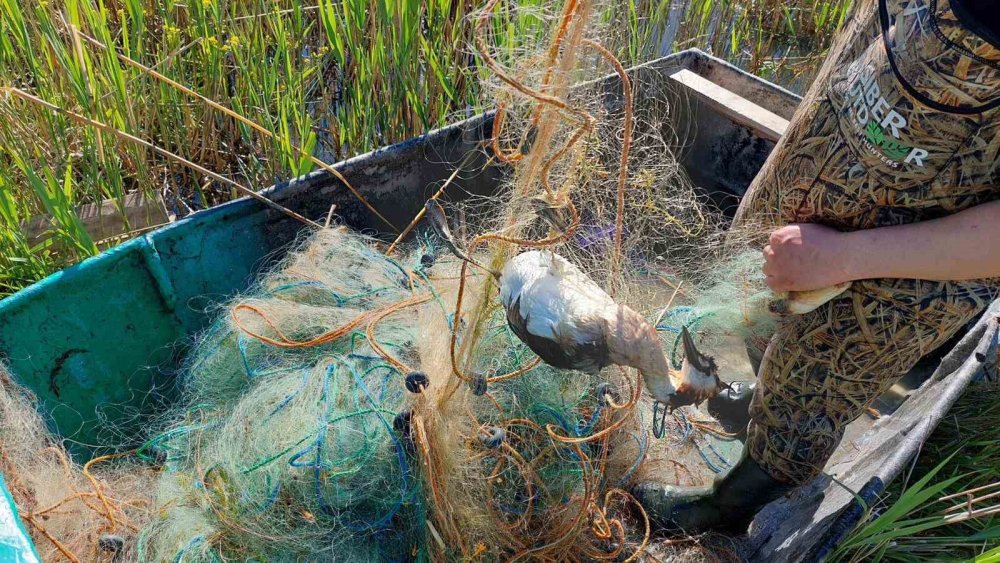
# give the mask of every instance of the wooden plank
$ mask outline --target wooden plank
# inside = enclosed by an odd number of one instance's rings
[[[759,136],[776,142],[785,132],[789,123],[786,119],[735,93],[722,87],[687,69],[682,69],[670,75],[670,78],[683,86],[689,91],[734,122],[747,127],[756,132]]]
[[[141,193],[131,193],[124,198],[124,218],[114,200],[105,200],[98,204],[88,204],[77,207],[76,211],[84,227],[95,243],[120,237],[134,231],[140,231],[168,223],[170,219],[159,195],[150,198]],[[50,216],[37,216],[22,224],[22,228],[31,244],[37,244],[48,237],[47,232],[54,226]]]

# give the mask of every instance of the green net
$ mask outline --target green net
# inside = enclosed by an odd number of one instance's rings
[[[423,543],[413,529],[422,512],[418,481],[403,438],[393,424],[406,405],[405,375],[377,354],[365,333],[373,313],[410,297],[410,269],[373,251],[368,240],[340,229],[321,231],[271,275],[265,276],[248,296],[232,304],[195,347],[184,379],[186,405],[174,424],[142,446],[138,455],[163,462],[165,469],[157,494],[158,519],[140,538],[140,555],[149,560],[243,559],[269,561],[335,556],[354,560],[403,559]],[[399,361],[414,362],[417,325],[405,313],[378,325],[371,334]]]
[[[192,350],[184,378],[184,404],[167,427],[144,444],[137,455],[165,467],[155,493],[156,516],[139,537],[140,559],[189,561],[234,560],[276,561],[309,559],[392,560],[459,558],[472,552],[489,557],[529,550],[560,534],[581,535],[593,525],[593,494],[581,495],[588,487],[623,492],[648,453],[648,436],[641,417],[616,415],[614,404],[635,391],[635,380],[557,369],[541,364],[510,330],[501,308],[493,307],[466,369],[472,377],[456,380],[448,357],[460,266],[437,252],[432,239],[422,238],[398,261],[376,251],[376,242],[342,228],[317,231],[251,291],[230,304]],[[732,282],[706,290],[692,305],[671,307],[658,319],[664,346],[674,358],[679,326],[731,335],[747,325],[747,316],[717,303],[747,294],[746,286]],[[630,521],[627,541],[641,543],[643,524],[620,505],[618,518]],[[617,424],[626,421],[614,435],[629,447],[613,448],[615,440],[592,441],[592,436]],[[596,538],[581,554],[606,550],[614,538]],[[438,522],[445,529],[452,520],[462,541],[456,544]],[[467,284],[484,283],[486,278],[471,276]]]
[[[596,374],[557,369],[543,363],[511,332],[493,277],[449,255],[435,236],[422,231],[396,245],[338,227],[312,231],[247,292],[219,308],[216,322],[195,340],[180,375],[181,397],[134,455],[160,472],[146,489],[151,509],[128,537],[128,554],[147,561],[454,560],[628,560],[651,550],[651,526],[642,508],[628,492],[635,481],[672,475],[678,483],[702,484],[734,463],[740,447],[702,413],[656,411],[635,370],[611,366]],[[557,252],[655,326],[664,352],[675,370],[681,366],[680,333],[686,327],[712,352],[766,339],[772,329],[757,251],[745,250],[750,233],[725,233],[726,219],[690,184],[674,155],[684,136],[670,128],[673,99],[638,69],[630,80],[598,40],[613,31],[597,19],[593,0],[517,9],[489,0],[476,21],[477,50],[492,78],[486,80],[500,108],[486,149],[509,173],[508,180],[492,198],[442,200],[461,243],[476,260],[498,271],[510,257],[527,249]],[[523,18],[552,31],[538,52],[494,53],[489,44],[497,21]],[[568,85],[617,72],[621,83],[590,84],[571,91]],[[689,549],[662,542],[653,550],[661,557]]]

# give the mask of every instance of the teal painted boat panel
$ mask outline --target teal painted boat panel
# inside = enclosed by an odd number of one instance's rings
[[[257,270],[266,264],[265,258],[272,255],[276,244],[285,241],[268,241],[264,227],[269,217],[253,206],[241,205],[200,214],[154,234],[151,239],[159,257],[159,264],[169,284],[170,298],[174,303],[174,311],[187,334],[192,334],[204,328],[211,318],[207,311],[215,304],[246,288],[252,281]]]
[[[0,318],[0,341],[7,363],[19,382],[32,390],[59,434],[73,441],[96,446],[100,428],[96,423],[105,416],[121,421],[131,411],[143,408],[152,394],[136,394],[136,390],[154,390],[158,368],[172,359],[172,351],[164,343],[177,341],[185,335],[184,327],[160,292],[160,283],[149,271],[147,264],[151,259],[147,239],[140,238],[56,274],[2,302]]]

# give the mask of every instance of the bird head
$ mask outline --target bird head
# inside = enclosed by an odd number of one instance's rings
[[[680,372],[674,374],[676,393],[667,404],[672,408],[693,404],[698,404],[717,395],[722,389],[728,387],[719,377],[716,361],[710,356],[701,353],[697,348],[693,338],[685,326],[681,333],[682,342],[685,355]]]
[[[550,195],[546,194],[531,199],[531,202],[536,212],[547,224],[555,233],[564,233],[569,230],[573,222],[573,211],[572,204],[569,198],[565,196]]]

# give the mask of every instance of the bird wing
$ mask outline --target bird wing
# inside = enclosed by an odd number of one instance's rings
[[[557,255],[548,252],[528,251],[511,259],[505,267],[501,277],[501,300],[507,312],[508,323],[518,336],[547,363],[559,368],[595,371],[608,364],[607,342],[599,324],[592,321],[600,316],[597,305],[575,286],[582,274],[575,266]],[[602,295],[600,288],[593,284]]]

